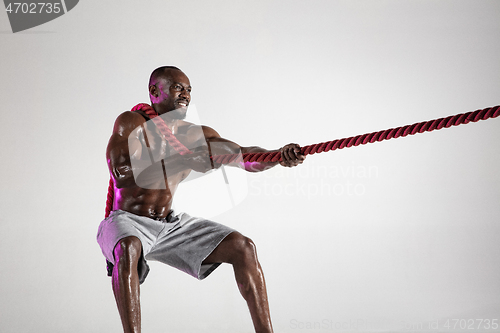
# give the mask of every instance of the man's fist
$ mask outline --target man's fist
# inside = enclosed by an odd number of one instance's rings
[[[192,154],[187,154],[182,156],[183,164],[190,169],[198,172],[205,173],[212,169],[212,164],[210,159],[210,155],[207,146],[197,147],[198,148],[192,149]]]
[[[280,164],[283,166],[287,167],[291,167],[296,166],[300,164],[305,160],[305,156],[301,152],[301,147],[297,144],[293,144],[293,143],[285,146],[280,149],[281,155],[281,159]]]

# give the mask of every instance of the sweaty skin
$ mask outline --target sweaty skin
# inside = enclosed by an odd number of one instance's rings
[[[140,142],[140,137],[144,138],[145,124],[148,117],[141,111],[132,112],[127,110],[117,118],[107,149],[107,157],[109,169],[115,180],[115,196],[114,209],[119,209],[151,218],[164,218],[171,209],[173,196],[179,183],[188,176],[191,171],[206,172],[211,169],[208,150],[202,150],[183,157],[176,155],[177,159],[168,165],[167,169],[172,171],[167,180],[169,188],[161,189],[144,189],[137,185],[134,180],[130,153],[141,155],[146,146],[144,142]],[[268,152],[268,150],[258,147],[241,147],[235,143],[222,138],[215,130],[203,125],[201,132],[196,125],[174,117],[186,113],[191,98],[190,94],[191,88],[189,80],[182,71],[170,70],[171,80],[160,79],[156,84],[150,86],[150,91],[153,107],[166,121],[167,125],[180,142],[187,147],[193,146],[201,140],[205,140],[213,155],[240,153]],[[282,157],[281,166],[295,166],[303,162],[305,158],[300,152],[300,147],[295,144],[290,144],[281,148]],[[161,150],[169,149],[168,144],[162,139],[158,131],[157,135],[145,134],[149,138],[154,137],[158,139],[149,142],[152,151],[162,154]],[[245,165],[246,169],[253,172],[265,170],[277,164],[276,162]],[[132,132],[137,135],[136,147],[129,147],[129,137]],[[172,117],[168,117],[168,112],[177,112]],[[157,179],[162,183],[166,179]]]
[[[106,153],[109,169],[114,181],[115,193],[113,208],[152,218],[164,218],[170,212],[174,195],[178,185],[192,170],[203,173],[220,166],[210,162],[210,155],[258,152],[269,152],[261,147],[242,147],[235,143],[223,138],[212,128],[205,126],[198,126],[183,120],[191,99],[191,86],[188,78],[181,70],[169,68],[151,79],[149,89],[152,106],[180,142],[194,153],[181,156],[162,139],[159,131],[146,120],[150,118],[141,111],[122,113],[116,120]],[[247,302],[256,332],[272,332],[272,328],[263,273],[256,255],[255,246],[251,240],[236,231],[227,236],[203,263],[216,263],[225,262],[233,265],[237,283],[241,293]],[[140,332],[140,318],[139,285],[137,270],[137,265],[142,249],[140,242],[136,237],[127,237],[119,241],[114,251],[115,263],[112,279],[113,288],[123,326],[125,332]],[[289,144],[280,149],[282,160],[278,162],[287,168],[301,164],[305,158],[297,144]],[[144,170],[135,170],[132,161],[151,153],[156,161],[163,160]],[[278,163],[265,163],[240,164],[239,166],[251,172],[263,171],[278,164]],[[139,179],[134,178],[134,173],[140,173]]]

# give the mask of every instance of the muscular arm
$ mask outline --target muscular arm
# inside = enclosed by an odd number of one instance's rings
[[[201,172],[205,172],[211,169],[207,150],[192,148],[192,154],[184,156],[171,152],[169,146],[157,131],[155,126],[148,127],[146,121],[139,113],[127,111],[120,115],[116,120],[112,135],[108,143],[107,154],[108,166],[118,188],[128,188],[138,186],[145,189],[158,189],[165,188],[165,175],[168,179],[169,186],[177,186],[172,184],[178,182],[178,174],[192,169]]]
[[[304,161],[305,157],[300,151],[300,147],[296,144],[289,144],[277,150],[267,150],[263,148],[255,146],[249,147],[243,147],[229,140],[220,137],[220,135],[213,129],[209,127],[203,126],[203,131],[207,142],[210,148],[211,155],[233,154],[244,153],[275,152],[280,151],[282,159],[280,162],[240,162],[239,167],[243,168],[247,171],[252,172],[257,172],[266,170],[278,164],[288,167],[296,166]]]
[[[115,181],[115,185],[119,188],[135,186],[134,176],[131,164],[131,155],[141,156],[142,152],[142,147],[139,140],[134,140],[135,143],[129,147],[129,136],[139,126],[144,123],[144,119],[138,114],[128,111],[121,114],[116,120],[114,125],[113,132],[107,146],[106,155],[109,170]]]

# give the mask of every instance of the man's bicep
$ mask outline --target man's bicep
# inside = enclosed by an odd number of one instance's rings
[[[127,140],[125,140],[119,135],[113,134],[110,139],[108,143],[107,151],[106,155],[109,169],[116,178],[118,177],[117,172],[125,166],[130,165],[130,155]]]
[[[108,143],[106,155],[110,171],[117,177],[116,173],[120,170],[131,168],[131,158],[140,158],[142,151],[142,145],[139,138],[142,133],[140,123],[138,127],[134,120],[135,119],[130,119],[130,116],[124,116],[124,113],[118,117],[112,134]]]
[[[203,130],[205,137],[205,139],[210,148],[212,155],[231,154],[240,153],[241,147],[236,143],[230,140],[223,138],[213,129],[207,126],[203,126]]]
[[[237,144],[229,140],[222,138],[210,138],[212,139],[207,139],[207,142],[210,148],[211,154],[213,155],[236,154],[242,153],[241,152],[241,147]]]

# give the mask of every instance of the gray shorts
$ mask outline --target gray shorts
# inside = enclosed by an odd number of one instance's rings
[[[138,268],[141,284],[150,270],[144,259],[158,261],[169,265],[187,273],[201,280],[207,276],[221,264],[201,264],[228,234],[236,230],[221,224],[201,218],[192,217],[185,213],[181,213],[177,215],[171,214],[165,220],[161,221],[119,210],[111,212],[110,216],[102,221],[98,230],[97,241],[109,264],[115,265],[114,249],[119,240],[125,237],[136,236],[142,243],[142,253]]]

